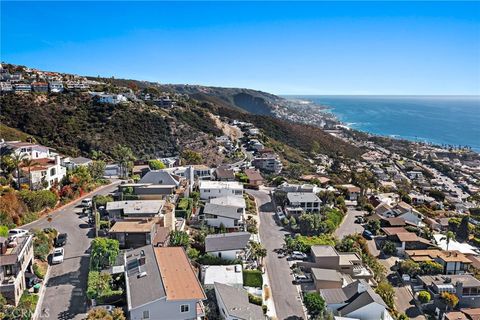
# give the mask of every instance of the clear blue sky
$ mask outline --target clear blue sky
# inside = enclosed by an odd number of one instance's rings
[[[70,2],[1,2],[1,61],[26,65],[46,70],[157,81],[164,83],[181,83],[253,88],[279,94],[480,94],[480,2],[305,2],[301,3],[279,2]]]

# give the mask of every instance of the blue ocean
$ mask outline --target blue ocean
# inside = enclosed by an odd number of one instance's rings
[[[441,145],[467,145],[480,153],[480,96],[293,96],[286,97],[308,101],[324,106],[341,121],[352,128],[379,135],[408,139],[407,140],[429,142]]]

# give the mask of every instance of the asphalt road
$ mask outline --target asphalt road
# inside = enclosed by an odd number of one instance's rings
[[[335,235],[337,238],[341,240],[344,236],[352,234],[359,233],[361,234],[364,230],[363,226],[354,222],[356,218],[356,216],[361,215],[361,216],[366,215],[364,211],[355,210],[357,209],[349,207],[347,213],[338,229],[335,231]]]
[[[88,225],[86,217],[80,217],[82,209],[76,206],[80,203],[81,199],[78,200],[56,211],[51,214],[52,220],[50,223],[45,217],[21,228],[28,229],[41,229],[49,227],[56,228],[59,232],[68,234],[67,242],[64,247],[65,251],[64,262],[60,264],[51,266],[49,279],[46,285],[45,293],[42,304],[40,318],[43,319],[84,319],[84,316],[87,311],[87,303],[86,292],[89,258],[89,249],[91,240],[95,237],[94,232]],[[117,186],[118,182],[101,189],[87,197],[91,197],[97,194],[106,194],[115,190]]]
[[[289,265],[286,258],[279,258],[273,250],[283,247],[284,241],[284,237],[287,232],[274,221],[274,209],[269,194],[265,191],[261,191],[248,190],[248,193],[255,197],[259,207],[260,221],[260,236],[262,243],[267,250],[266,265],[268,273],[277,316],[277,319],[296,319],[305,318],[300,294],[297,289],[297,286],[292,283],[293,279]]]

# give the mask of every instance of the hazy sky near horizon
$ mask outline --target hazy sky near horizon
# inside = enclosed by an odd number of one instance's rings
[[[90,75],[112,76],[169,83],[181,83],[250,88],[281,94],[458,94],[467,95],[480,94],[480,2],[267,2],[106,2],[84,1],[30,2],[1,0],[1,41],[0,53],[2,61],[48,70]]]

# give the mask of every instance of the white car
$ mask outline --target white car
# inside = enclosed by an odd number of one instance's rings
[[[17,238],[28,234],[28,230],[22,229],[11,229],[10,231],[9,229],[8,238],[11,240],[13,240]]]
[[[279,205],[279,207],[277,207],[276,214],[279,220],[281,221],[285,218],[286,218],[285,214],[284,214],[282,209]]]
[[[297,260],[303,260],[307,258],[307,255],[305,253],[298,251],[293,251],[291,255],[291,258]]]
[[[90,198],[86,198],[81,201],[81,206],[86,207],[91,207],[92,205],[92,199]]]
[[[62,248],[55,248],[53,252],[52,259],[52,264],[59,264],[63,262],[64,258],[64,249]]]

